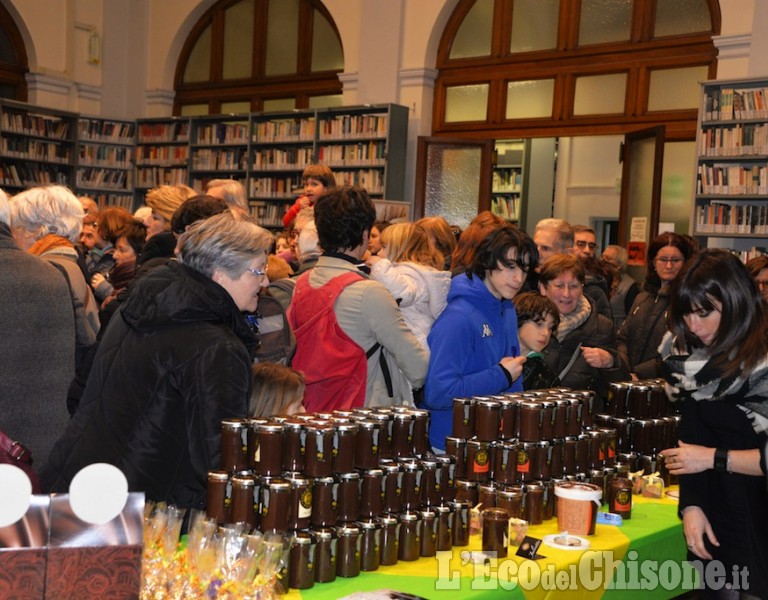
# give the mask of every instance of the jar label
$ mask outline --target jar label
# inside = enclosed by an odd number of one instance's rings
[[[530,460],[528,452],[524,450],[519,450],[517,454],[517,471],[521,473],[530,473]]]
[[[489,458],[488,453],[485,449],[481,449],[476,452],[475,457],[473,464],[473,471],[476,473],[484,473],[489,471]]]
[[[312,492],[310,489],[306,489],[301,496],[299,500],[298,513],[298,518],[306,518],[311,516],[312,502]]]

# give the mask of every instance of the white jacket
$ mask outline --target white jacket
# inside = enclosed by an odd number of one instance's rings
[[[435,320],[445,308],[452,275],[447,271],[440,271],[426,265],[410,262],[393,263],[387,259],[381,259],[371,267],[371,278],[379,282],[398,300],[402,315],[406,323],[425,349],[428,349],[427,337]]]

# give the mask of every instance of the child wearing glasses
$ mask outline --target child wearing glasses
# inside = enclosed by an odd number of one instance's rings
[[[538,262],[538,253],[532,239],[524,232],[512,225],[504,224],[494,229],[480,243],[466,271],[454,277],[451,282],[447,306],[434,323],[427,339],[431,353],[422,407],[430,411],[430,441],[434,449],[445,449],[445,437],[452,434],[452,399],[519,391],[523,389],[521,376],[526,359],[521,354],[517,333],[518,327],[516,312],[512,300],[524,286],[529,269]]]
[[[618,348],[620,354],[629,366],[633,379],[643,379],[661,377],[661,361],[658,348],[667,329],[667,318],[670,284],[682,270],[686,261],[693,257],[694,250],[686,237],[673,233],[667,232],[659,235],[649,245],[647,256],[647,273],[643,288],[636,298],[624,322],[619,329],[617,336]]]

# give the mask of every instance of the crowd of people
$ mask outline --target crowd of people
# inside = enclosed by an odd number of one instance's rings
[[[0,298],[3,302],[0,395],[3,401],[1,429],[33,451],[45,491],[65,491],[77,471],[91,462],[111,462],[125,473],[131,488],[182,507],[204,507],[207,472],[219,466],[220,422],[225,419],[403,404],[429,410],[432,450],[441,452],[450,433],[452,399],[553,387],[594,390],[598,412],[612,382],[664,377],[682,416],[680,443],[662,453],[671,472],[680,476],[683,531],[692,557],[749,567],[755,590],[768,592],[768,525],[765,452],[768,423],[768,257],[744,265],[728,251],[699,249],[689,236],[664,231],[648,244],[645,281],[636,283],[627,273],[627,250],[611,244],[600,253],[595,230],[554,218],[538,222],[531,235],[486,210],[462,231],[438,216],[393,223],[377,220],[376,208],[364,188],[336,185],[331,170],[311,164],[304,173],[304,193],[284,216],[285,230],[273,235],[248,216],[246,191],[235,181],[213,180],[202,195],[183,185],[158,186],[147,194],[143,216],[118,208],[102,208],[60,186],[35,187],[9,199],[0,191]],[[283,327],[290,339],[281,360],[258,361],[259,353]]]

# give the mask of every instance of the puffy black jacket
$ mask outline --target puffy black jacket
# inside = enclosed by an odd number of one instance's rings
[[[602,402],[606,397],[610,382],[625,381],[629,379],[629,371],[626,364],[617,354],[614,322],[597,311],[594,301],[585,295],[591,306],[591,312],[586,321],[567,334],[561,342],[553,335],[542,353],[545,363],[558,376],[569,362],[572,356],[577,355],[573,365],[561,379],[560,385],[573,389],[590,389],[596,391],[598,398],[595,408],[597,411],[602,410]],[[603,348],[614,356],[614,367],[602,369],[591,367],[582,356],[579,344],[583,346]]]
[[[661,361],[658,350],[661,341],[667,330],[667,313],[669,305],[669,284],[658,289],[646,287],[637,297],[617,335],[617,345],[619,353],[629,366],[631,372],[636,374],[639,379],[657,378],[661,376]]]
[[[181,264],[171,262],[154,269],[135,285],[125,302],[113,318],[100,344],[79,408],[51,453],[50,463],[42,474],[44,490],[65,492],[72,478],[82,467],[95,462],[113,463],[125,473],[131,491],[144,491],[148,499],[172,503],[181,507],[204,507],[207,473],[220,465],[220,420],[246,416],[251,384],[251,363],[257,340],[228,293],[209,278]]]

